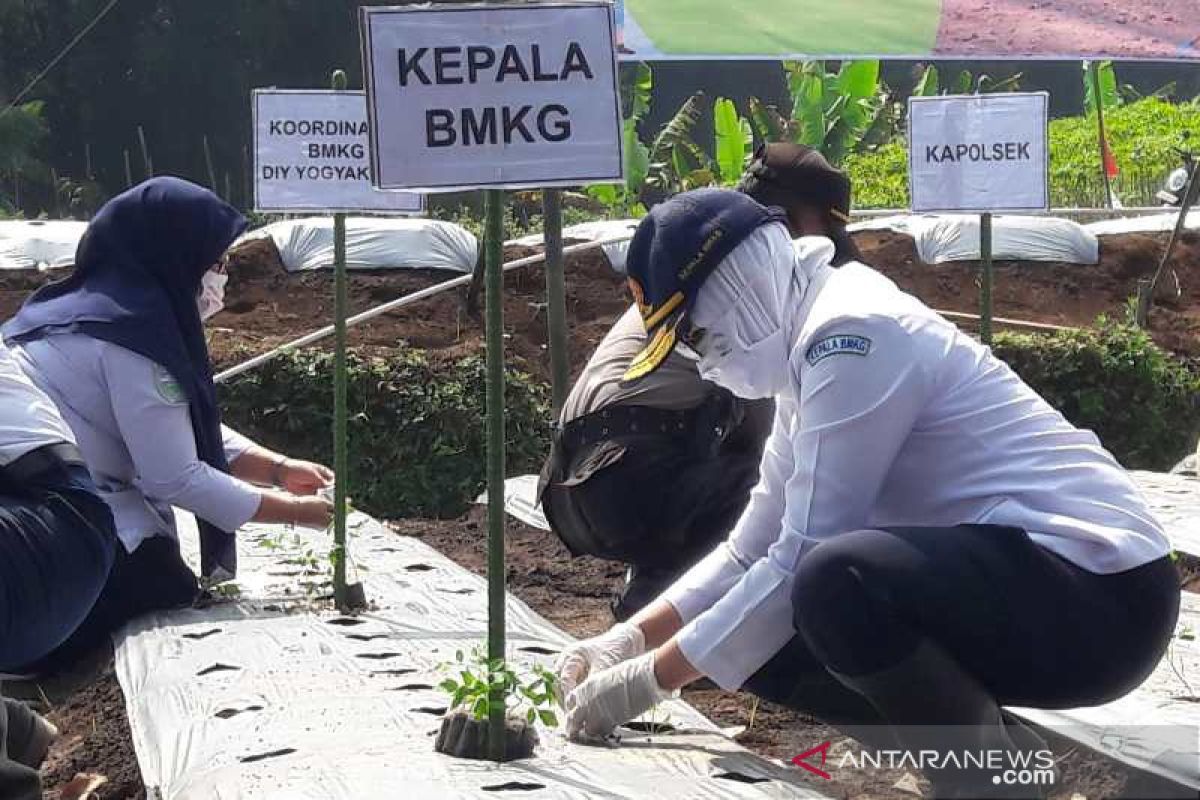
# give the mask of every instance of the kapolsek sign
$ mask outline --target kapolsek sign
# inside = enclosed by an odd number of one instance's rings
[[[571,3],[539,5],[402,8],[365,7],[360,9],[372,147],[372,167],[377,187],[389,189],[451,190],[478,187],[509,188],[623,181],[622,128],[614,55],[611,9],[607,3]]]
[[[374,188],[370,179],[369,142],[365,95],[361,91],[255,90],[253,97],[255,140],[255,208],[260,211],[285,212],[301,211],[418,213],[423,210],[423,196],[410,192],[382,191]]]
[[[1044,93],[1016,93],[1008,94],[911,98],[909,108],[909,150],[912,209],[918,212],[955,212],[1042,211],[1049,207],[1048,154],[1048,95]]]

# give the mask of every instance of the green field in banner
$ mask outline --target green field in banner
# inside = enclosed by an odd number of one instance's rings
[[[933,51],[937,37],[942,5],[940,0],[891,0],[885,3],[856,0],[758,0],[754,3],[733,4],[725,0],[626,0],[626,10],[662,54],[760,55],[815,54],[925,54]]]

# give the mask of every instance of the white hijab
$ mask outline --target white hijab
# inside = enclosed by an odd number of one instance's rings
[[[706,330],[706,343],[698,366],[702,376],[743,398],[754,399],[776,396],[787,386],[789,357],[803,323],[801,307],[816,276],[833,261],[835,249],[832,241],[814,236],[793,242],[785,225],[777,222],[757,228],[727,256],[702,285],[691,313],[693,327]]]

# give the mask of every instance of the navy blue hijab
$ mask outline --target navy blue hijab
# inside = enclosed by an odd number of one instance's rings
[[[161,365],[179,382],[188,400],[199,459],[217,469],[228,472],[215,389],[197,299],[203,276],[248,225],[242,215],[207,189],[174,177],[150,179],[107,202],[91,221],[77,249],[73,274],[34,293],[3,329],[4,339],[21,343],[64,332],[82,333],[127,348]],[[236,570],[235,536],[200,521],[202,573],[210,577],[218,566],[232,575]]]

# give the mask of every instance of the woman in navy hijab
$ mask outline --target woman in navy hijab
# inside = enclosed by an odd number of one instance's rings
[[[248,225],[242,215],[207,189],[176,178],[152,178],[113,199],[96,214],[79,245],[73,275],[36,292],[2,331],[24,371],[54,400],[75,434],[97,486],[112,509],[122,544],[106,587],[91,615],[55,660],[75,655],[138,613],[189,604],[197,596],[197,578],[180,558],[172,505],[194,512],[200,525],[201,573],[212,583],[228,579],[236,573],[235,530],[249,521],[285,523],[321,528],[330,522],[330,503],[317,493],[333,480],[328,468],[274,454],[222,425],[202,322],[222,308],[225,280],[222,255]]]

